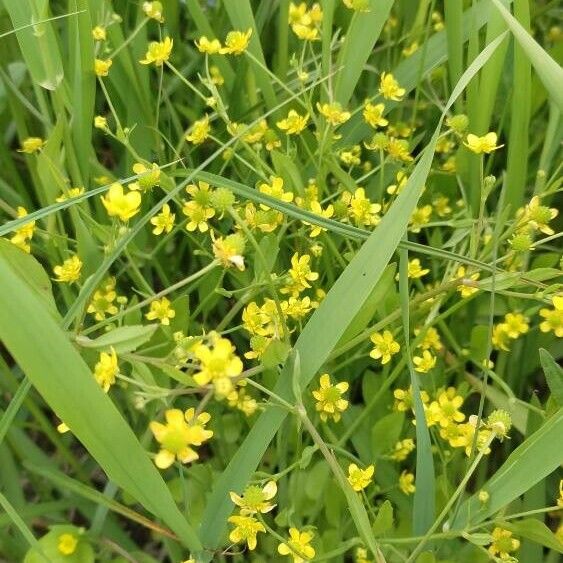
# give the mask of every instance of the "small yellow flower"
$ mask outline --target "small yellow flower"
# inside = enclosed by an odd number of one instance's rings
[[[337,126],[342,124],[349,120],[351,116],[350,112],[343,110],[341,104],[336,102],[332,103],[325,103],[323,104],[317,103],[317,108],[320,114],[324,116],[327,121],[333,126]]]
[[[293,192],[287,191],[287,192],[283,190],[284,183],[282,178],[280,177],[271,176],[270,180],[271,184],[263,183],[259,185],[259,191],[267,195],[280,200],[287,203],[293,201],[294,196]],[[266,205],[260,203],[260,207],[265,210],[269,210],[271,208]]]
[[[563,507],[563,479],[561,479],[559,483],[559,496],[557,500],[557,506],[562,507]]]
[[[462,405],[464,401],[463,397],[457,394],[457,390],[453,387],[449,387],[447,390],[443,391],[437,396],[437,400],[432,402],[427,408],[426,415],[428,427],[438,423],[440,427],[445,428],[454,423],[459,423],[465,420],[465,415],[459,409]]]
[[[110,67],[112,66],[113,62],[111,59],[104,60],[96,58],[94,62],[94,71],[97,77],[103,77],[108,76]]]
[[[546,319],[540,323],[539,327],[542,332],[546,333],[552,330],[558,338],[563,337],[563,295],[553,296],[552,301],[553,309],[542,308],[539,312],[540,316]]]
[[[492,533],[492,543],[488,549],[489,553],[494,557],[498,556],[500,560],[514,561],[511,555],[512,552],[517,551],[520,546],[520,541],[517,539],[512,537],[512,532],[508,530],[499,527],[495,527]]]
[[[416,207],[411,216],[409,222],[409,230],[414,233],[417,233],[421,231],[421,227],[429,223],[432,212],[432,205],[425,205],[421,207]]]
[[[331,417],[336,423],[341,419],[341,412],[346,410],[349,402],[341,397],[348,389],[350,385],[346,382],[340,382],[334,385],[331,383],[329,374],[324,373],[320,378],[320,388],[311,392],[316,401],[316,410],[320,412],[320,418],[324,421]]]
[[[104,320],[106,315],[114,315],[119,311],[114,302],[118,296],[115,290],[116,278],[108,278],[102,285],[102,287],[96,291],[88,307],[87,312],[95,315],[95,319],[99,321]]]
[[[296,528],[290,528],[289,533],[289,538],[287,542],[278,545],[278,553],[281,555],[289,555],[293,557],[293,563],[303,563],[314,558],[316,553],[314,549],[310,544],[314,536],[313,532],[301,532]]]
[[[245,240],[242,234],[238,233],[234,233],[224,237],[214,238],[213,233],[212,234],[212,238],[213,242],[212,247],[214,257],[219,260],[223,267],[228,268],[235,266],[238,270],[243,271],[245,270],[244,256],[245,245]]]
[[[61,283],[72,283],[78,280],[80,277],[82,266],[82,262],[78,256],[75,255],[63,261],[63,265],[58,265],[53,268],[54,272],[57,277],[57,281]]]
[[[388,120],[383,118],[383,114],[385,110],[385,105],[382,103],[377,104],[373,104],[366,102],[364,106],[363,113],[363,117],[367,124],[374,128],[380,127],[384,127],[388,125]]]
[[[190,142],[196,145],[202,144],[209,136],[211,129],[209,122],[209,117],[206,113],[204,117],[194,122],[191,128],[191,132],[185,135],[185,139]]]
[[[319,37],[319,33],[317,28],[312,26],[303,25],[303,24],[297,23],[291,26],[292,30],[299,39],[306,41],[316,41]]]
[[[452,211],[451,207],[449,205],[449,198],[444,196],[440,196],[432,201],[432,206],[434,210],[439,217],[444,218],[450,215]]]
[[[505,316],[505,329],[508,336],[513,339],[517,339],[521,335],[525,334],[529,329],[528,319],[524,315],[520,313],[507,313]]]
[[[438,331],[433,327],[426,327],[422,329],[417,328],[414,332],[416,336],[422,333],[423,335],[422,339],[418,345],[422,350],[431,349],[438,351],[442,349],[443,347]]]
[[[257,513],[269,513],[276,505],[268,502],[274,498],[277,493],[277,486],[275,481],[270,481],[262,488],[253,485],[246,488],[242,497],[231,491],[230,498],[235,505],[240,506],[240,515],[249,515]]]
[[[367,549],[360,547],[358,547],[355,552],[355,563],[373,563],[368,557],[368,553]],[[345,2],[347,1],[351,1],[349,0],[345,0]]]
[[[361,187],[358,187],[353,194],[347,191],[342,194],[342,200],[348,207],[348,216],[358,225],[367,226],[379,224],[380,218],[378,214],[382,208],[379,203],[373,203],[365,194],[365,189]]]
[[[116,182],[111,185],[106,196],[101,196],[101,200],[109,216],[117,216],[121,221],[126,222],[140,211],[141,199],[141,194],[137,191],[131,191],[124,193],[123,185]]]
[[[395,445],[394,449],[391,455],[391,459],[395,461],[404,461],[408,457],[409,453],[415,449],[415,445],[413,439],[406,439],[398,441]]]
[[[115,383],[116,377],[119,373],[118,360],[115,350],[111,346],[110,353],[102,352],[100,353],[99,360],[96,364],[94,370],[94,376],[98,384],[102,387],[103,391],[107,393],[112,385]]]
[[[348,476],[347,478],[354,491],[360,492],[367,487],[372,481],[373,476],[375,471],[374,465],[370,465],[364,470],[360,469],[356,464],[353,463],[348,466]]]
[[[106,29],[102,26],[95,26],[92,30],[92,36],[95,41],[105,41],[106,39]]]
[[[197,460],[200,455],[190,446],[199,446],[213,436],[213,432],[204,428],[211,418],[208,413],[204,412],[196,416],[194,407],[183,412],[178,409],[170,409],[165,411],[166,424],[153,421],[149,424],[150,429],[161,448],[155,458],[155,465],[160,469],[167,469],[176,459],[184,464]]]
[[[472,273],[468,279],[465,266],[460,266],[457,271],[456,277],[461,279],[461,283],[458,287],[457,290],[461,295],[464,298],[468,297],[479,291],[479,288],[474,286],[475,282],[478,280],[480,276],[479,272]]]
[[[436,362],[436,357],[431,354],[428,350],[424,350],[421,356],[413,356],[413,362],[415,367],[415,371],[422,373],[426,373],[431,370],[435,366]]]
[[[394,409],[399,412],[405,412],[408,410],[413,410],[413,404],[412,386],[407,389],[395,389],[393,393],[395,400]],[[427,392],[421,389],[420,395],[423,405],[426,405],[429,401],[429,397]]]
[[[158,1],[145,1],[142,6],[144,14],[149,18],[154,19],[160,23],[164,23],[164,18],[162,13],[163,9],[162,3]]]
[[[277,122],[277,127],[285,131],[289,135],[295,134],[299,134],[306,128],[309,118],[309,114],[301,115],[294,110],[289,110],[287,117]]]
[[[170,233],[174,225],[175,215],[174,213],[171,213],[169,205],[165,203],[162,207],[160,213],[151,218],[150,222],[155,228],[151,231],[156,235],[160,235],[164,233]]]
[[[538,230],[544,234],[550,236],[554,234],[554,230],[547,224],[558,215],[558,208],[550,208],[540,204],[540,200],[538,196],[534,196],[526,206],[522,209],[518,210],[517,215],[519,228],[524,227],[528,227],[534,230]]]
[[[35,221],[31,221],[16,229],[14,235],[10,238],[10,242],[25,252],[30,253],[31,248],[30,243],[35,230]],[[18,206],[17,211],[17,218],[21,218],[27,216],[28,214],[27,210],[22,206]]]
[[[72,555],[75,551],[78,543],[78,539],[75,535],[68,533],[62,533],[58,538],[57,548],[59,552],[63,555]]]
[[[291,293],[296,296],[303,291],[311,287],[309,281],[316,281],[319,277],[319,273],[312,271],[310,266],[311,256],[307,254],[300,256],[296,252],[291,259],[291,267],[288,272],[291,281],[288,286],[282,288],[281,293]]]
[[[390,361],[392,356],[399,352],[400,346],[398,342],[394,339],[393,335],[390,331],[386,330],[382,333],[377,332],[370,335],[370,339],[374,345],[374,349],[370,353],[370,357],[381,360],[382,365],[386,364]]]
[[[427,274],[430,270],[426,268],[422,268],[420,261],[420,259],[416,258],[408,261],[408,278],[413,279],[417,279],[422,277]]]
[[[29,154],[37,153],[43,149],[45,145],[45,141],[41,138],[37,137],[28,137],[22,141],[20,148],[18,152]]]
[[[150,303],[150,311],[144,315],[149,320],[159,320],[160,324],[168,326],[170,323],[170,319],[174,318],[176,314],[174,309],[171,306],[171,302],[165,297],[163,297],[159,300],[155,300]]]
[[[400,101],[405,94],[405,89],[400,87],[394,76],[390,73],[382,72],[380,79],[380,83],[379,92],[384,98],[389,99],[395,101]]]
[[[70,188],[63,192],[62,192],[60,196],[56,198],[55,202],[63,202],[69,199],[77,197],[85,193],[85,190],[83,186],[77,187]]]
[[[108,129],[108,127],[107,118],[103,116],[98,115],[94,117],[94,127],[98,129],[104,130]]]
[[[410,473],[405,470],[401,474],[399,478],[399,488],[406,496],[415,492],[416,488],[414,484],[414,478],[415,480],[414,474]]]
[[[170,57],[173,46],[173,40],[166,36],[162,42],[150,42],[145,58],[139,61],[142,64],[148,65],[153,63],[157,66],[162,66]]]
[[[490,132],[481,137],[468,133],[466,141],[464,144],[469,150],[476,154],[480,154],[484,153],[489,154],[505,145],[496,145],[497,141],[497,134],[494,132]]]
[[[405,139],[397,139],[393,137],[389,139],[385,149],[391,158],[398,161],[406,162],[410,162],[414,160],[412,156],[409,151],[409,142]]]
[[[231,532],[229,536],[229,540],[234,543],[246,542],[248,546],[249,550],[254,550],[257,545],[257,533],[266,531],[262,523],[261,523],[252,516],[246,516],[242,514],[238,516],[232,516],[228,518],[228,522],[234,524],[235,528]]]
[[[220,41],[217,39],[213,39],[209,40],[206,36],[201,36],[198,40],[194,41],[196,47],[200,52],[208,54],[215,54],[220,53],[222,47]]]
[[[137,180],[129,184],[128,187],[131,190],[138,190],[147,191],[151,189],[159,183],[161,172],[159,165],[153,162],[149,168],[144,163],[135,163],[132,168],[134,174],[140,176]]]
[[[225,46],[220,49],[221,54],[241,55],[247,48],[252,34],[252,30],[250,27],[246,32],[240,31],[232,31],[227,34],[225,41]]]

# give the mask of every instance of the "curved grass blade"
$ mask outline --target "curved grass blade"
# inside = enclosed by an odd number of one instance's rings
[[[129,426],[112,402],[95,381],[91,372],[51,314],[28,285],[22,284],[19,277],[4,258],[0,255],[0,276],[3,286],[0,295],[0,338],[30,380],[49,405],[85,446],[111,479],[135,498],[148,510],[163,520],[178,536],[185,545],[196,551],[200,548],[199,540],[176,506],[166,485]],[[28,256],[30,263],[35,261],[34,257]]]

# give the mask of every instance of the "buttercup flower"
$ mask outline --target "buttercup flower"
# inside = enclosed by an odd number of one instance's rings
[[[380,83],[379,92],[384,98],[389,99],[395,101],[400,101],[405,94],[405,89],[400,87],[394,76],[390,73],[382,72],[380,79]]]
[[[105,41],[106,39],[106,30],[104,27],[100,26],[95,26],[92,30],[92,36],[95,41]]]
[[[94,71],[97,77],[103,77],[108,76],[110,67],[112,66],[113,61],[110,59],[105,60],[99,59],[95,59],[94,64]]]
[[[110,217],[116,216],[122,221],[126,222],[140,211],[141,199],[141,194],[137,191],[131,191],[124,193],[123,185],[116,182],[111,185],[105,197],[101,195],[101,200]]]
[[[254,550],[257,545],[257,533],[266,531],[263,525],[252,516],[238,515],[240,516],[230,516],[227,521],[235,525],[229,536],[230,541],[237,543],[246,542],[248,546],[249,550]]]
[[[466,141],[464,144],[468,149],[476,154],[480,154],[484,153],[489,154],[505,145],[496,145],[497,141],[497,134],[493,132],[489,132],[485,136],[479,137],[473,134],[468,134]]]
[[[252,29],[249,28],[246,32],[238,31],[232,31],[227,34],[225,41],[225,46],[220,49],[221,54],[241,55],[247,48],[252,34]]]
[[[317,400],[316,408],[320,413],[321,420],[326,421],[331,416],[335,423],[341,419],[341,414],[348,406],[348,401],[343,399],[342,396],[348,389],[349,385],[347,382],[340,382],[334,385],[331,383],[329,374],[324,373],[320,378],[320,389],[312,391],[313,397]]]
[[[94,376],[99,385],[102,387],[103,391],[107,393],[112,385],[113,385],[119,372],[118,359],[115,351],[112,346],[110,349],[110,353],[102,352],[100,353],[99,360],[96,364],[94,370]]]
[[[55,266],[53,270],[56,276],[58,282],[67,283],[72,283],[79,280],[82,266],[82,262],[78,256],[74,255],[64,261],[62,265]]]
[[[18,149],[18,152],[22,152],[28,154],[33,154],[38,152],[42,150],[45,146],[45,142],[42,138],[36,137],[28,137],[22,141],[20,149]]]
[[[93,314],[98,321],[104,320],[106,315],[115,315],[118,311],[117,307],[113,302],[117,299],[117,294],[115,290],[115,286],[116,282],[115,278],[108,278],[94,294],[92,299],[88,307],[87,312]]]
[[[275,481],[270,481],[262,488],[252,485],[246,488],[242,496],[240,496],[233,492],[230,492],[230,498],[235,505],[239,506],[241,515],[249,515],[257,513],[269,513],[276,505],[268,502],[274,498],[277,492],[277,486]]]
[[[385,110],[385,105],[382,103],[376,104],[372,104],[368,102],[364,105],[363,116],[364,120],[373,128],[384,127],[388,125],[388,120],[383,118],[383,114]]]
[[[143,11],[147,17],[155,20],[160,23],[164,23],[163,11],[163,7],[161,2],[157,1],[147,1],[142,4]]]
[[[405,439],[396,443],[393,452],[390,457],[395,461],[404,461],[408,457],[409,453],[415,449],[415,445],[413,439]]]
[[[25,252],[30,253],[31,249],[30,242],[33,236],[36,226],[35,221],[31,221],[16,229],[14,235],[10,238],[10,242]],[[21,218],[27,216],[28,214],[27,210],[20,205],[17,209],[17,218]]]
[[[159,183],[161,172],[159,165],[153,162],[149,168],[144,163],[135,163],[132,168],[135,175],[139,175],[139,177],[136,181],[132,182],[128,185],[129,189],[147,191],[151,189]]]
[[[209,40],[206,36],[202,36],[194,42],[196,47],[200,52],[208,54],[218,54],[221,50],[221,42],[217,39],[213,39]]]
[[[165,297],[160,298],[162,299],[152,301],[150,304],[150,311],[144,316],[149,320],[159,320],[160,324],[168,326],[170,323],[170,319],[174,318],[176,314],[174,310],[171,306],[170,301]]]
[[[276,123],[277,127],[285,131],[289,135],[296,134],[300,134],[305,128],[309,119],[309,114],[302,115],[298,114],[295,110],[290,110],[286,118],[281,120]]]
[[[400,345],[394,338],[391,332],[386,330],[382,333],[374,333],[370,335],[370,339],[374,345],[374,349],[370,352],[370,356],[375,359],[381,359],[382,366],[386,364],[390,361],[392,355],[398,353],[400,349]]]
[[[354,491],[358,492],[366,488],[372,481],[375,470],[374,464],[369,466],[363,470],[359,468],[356,464],[353,463],[348,466],[348,481],[352,487]]]
[[[431,354],[428,350],[424,350],[421,356],[413,356],[413,362],[415,367],[415,371],[422,373],[426,373],[434,367],[436,363],[436,357]]]
[[[174,225],[175,215],[174,213],[171,213],[169,205],[165,203],[162,207],[161,212],[150,219],[151,224],[155,227],[152,232],[156,235],[159,235],[165,233],[170,233]]]
[[[414,493],[416,489],[414,483],[415,475],[405,470],[401,474],[399,478],[399,487],[402,492],[407,495]]]
[[[185,135],[185,139],[195,145],[202,144],[209,136],[211,129],[209,122],[209,117],[206,113],[204,117],[194,122],[189,133]]]
[[[563,337],[563,295],[558,296],[553,296],[552,299],[553,309],[544,308],[540,309],[539,313],[545,320],[540,323],[539,327],[542,332],[546,333],[552,330],[558,338]]]
[[[336,103],[325,103],[323,104],[317,103],[317,108],[320,114],[324,116],[325,118],[331,125],[336,126],[340,125],[344,123],[349,119],[351,115],[349,111],[344,111],[339,103],[335,102]]]
[[[150,42],[148,49],[144,59],[140,60],[139,62],[144,65],[155,64],[155,66],[162,66],[170,57],[173,46],[173,40],[166,36],[162,42]]]
[[[290,528],[289,533],[289,538],[287,542],[278,545],[278,553],[282,555],[289,555],[293,557],[293,563],[303,563],[315,557],[315,549],[309,544],[315,535],[311,532],[301,532],[296,528]]]
[[[502,560],[513,560],[511,553],[518,550],[520,546],[520,541],[517,539],[512,537],[512,532],[508,530],[499,527],[495,527],[492,533],[492,543],[488,549],[489,553],[494,557],[498,556]]]

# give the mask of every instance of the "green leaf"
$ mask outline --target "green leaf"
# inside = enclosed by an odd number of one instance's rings
[[[553,398],[559,407],[563,407],[563,369],[556,362],[546,349],[540,348],[539,352],[540,360],[546,379],[546,381],[550,389]]]
[[[539,77],[552,99],[562,113],[563,111],[563,70],[559,64],[541,47],[510,12],[503,6],[499,0],[491,0],[495,7],[500,13],[505,20],[510,30],[522,49],[529,59]]]
[[[376,517],[374,522],[372,526],[372,530],[375,536],[378,537],[382,535],[393,527],[394,518],[393,513],[393,506],[389,500],[385,500],[379,509]]]
[[[563,545],[556,536],[544,523],[537,519],[529,518],[513,522],[502,522],[502,527],[508,529],[518,536],[525,538],[563,554]]]
[[[29,285],[23,283],[4,256],[0,254],[0,276],[3,286],[0,296],[0,337],[8,350],[36,388],[60,419],[64,421],[105,471],[108,477],[130,494],[148,510],[163,520],[180,538],[187,546],[195,550],[200,548],[199,540],[176,506],[165,483],[132,431],[112,402],[95,381],[91,372],[45,305]]]
[[[157,324],[150,324],[148,325],[140,325],[124,326],[116,328],[94,339],[91,339],[85,336],[76,337],[76,341],[81,347],[106,350],[112,346],[117,354],[130,352],[135,350],[140,346],[149,341],[159,325]]]
[[[451,529],[458,529],[479,523],[491,516],[506,506],[548,475],[563,463],[563,449],[556,447],[563,431],[563,408],[554,413],[539,430],[535,432],[513,451],[501,467],[481,489],[489,493],[490,497],[489,502],[483,507],[476,494],[462,504],[452,525]]]
[[[372,452],[373,456],[381,455],[392,450],[399,438],[404,424],[405,417],[403,412],[392,412],[378,420],[373,426],[371,434]]]
[[[336,65],[338,71],[335,81],[335,100],[345,106],[349,101],[368,59],[388,17],[394,0],[370,0],[369,12],[355,12],[343,43]]]

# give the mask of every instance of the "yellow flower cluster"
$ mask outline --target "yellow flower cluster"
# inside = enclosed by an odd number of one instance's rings
[[[114,302],[117,300],[121,302],[125,298],[118,298],[115,288],[116,288],[116,281],[114,277],[110,277],[104,281],[100,288],[96,290],[88,307],[87,312],[94,315],[96,320],[101,321],[105,319],[106,315],[110,315],[111,316],[117,314],[118,309]]]
[[[348,405],[348,401],[342,398],[343,394],[348,390],[349,384],[345,381],[334,384],[331,383],[329,374],[324,373],[320,378],[320,385],[319,389],[312,392],[313,397],[316,399],[316,409],[320,414],[321,420],[326,422],[331,417],[335,423],[339,421],[341,417],[341,413],[347,409]]]
[[[304,1],[299,4],[291,2],[289,8],[289,23],[293,32],[299,39],[307,41],[314,41],[319,38],[320,28],[322,22],[323,14],[320,4],[316,3],[309,9]]]
[[[504,318],[504,322],[494,325],[492,331],[492,344],[497,349],[506,351],[510,350],[508,344],[510,339],[516,339],[528,332],[529,328],[528,320],[522,313],[507,313]]]
[[[35,221],[30,221],[16,229],[10,240],[10,242],[22,250],[27,253],[31,253],[31,240],[34,234],[36,224]],[[27,210],[20,205],[17,209],[17,218],[22,218],[27,216],[28,214]]]
[[[196,48],[202,53],[209,55],[222,54],[228,54],[237,56],[242,54],[247,50],[253,30],[250,28],[245,31],[230,31],[225,38],[224,47],[218,39],[209,39],[205,36],[201,36],[198,40],[195,41]]]

